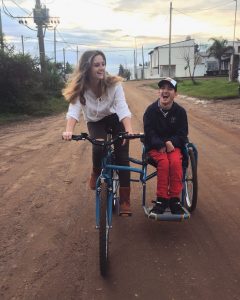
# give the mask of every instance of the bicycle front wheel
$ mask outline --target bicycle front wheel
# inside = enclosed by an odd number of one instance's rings
[[[119,207],[119,176],[117,171],[115,170],[114,170],[112,175],[113,189],[112,188],[113,192],[112,209],[113,213],[117,211],[118,213]]]
[[[187,209],[189,212],[193,212],[195,209],[197,205],[198,186],[197,173],[197,165],[194,154],[192,149],[190,148],[188,151],[189,158],[188,167],[186,171],[185,186],[185,205]]]
[[[107,184],[108,183],[105,182],[101,183],[100,200],[100,212],[99,233],[99,250],[100,268],[100,272],[102,276],[106,276],[107,272],[108,262],[108,258],[109,238],[109,228],[107,220],[107,203],[108,193]]]

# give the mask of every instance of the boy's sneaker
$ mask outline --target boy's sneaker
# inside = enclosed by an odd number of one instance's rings
[[[176,198],[171,198],[170,201],[169,206],[172,214],[183,214],[186,212],[183,209],[179,198],[175,197]]]
[[[165,210],[169,205],[168,200],[164,198],[158,197],[156,201],[153,202],[155,202],[155,206],[150,210],[150,213],[157,214],[163,214]]]

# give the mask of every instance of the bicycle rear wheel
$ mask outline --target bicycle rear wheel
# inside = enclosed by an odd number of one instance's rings
[[[99,234],[99,250],[100,268],[100,272],[102,276],[106,276],[107,272],[108,262],[108,258],[109,238],[109,228],[107,220],[107,201],[108,195],[107,184],[108,183],[105,182],[101,183],[100,200],[100,213]]]
[[[188,166],[186,170],[185,183],[185,190],[184,205],[187,209],[189,212],[193,212],[195,209],[197,205],[198,186],[197,173],[197,165],[193,150],[194,149],[190,148],[188,150],[188,157],[189,155],[188,162]]]

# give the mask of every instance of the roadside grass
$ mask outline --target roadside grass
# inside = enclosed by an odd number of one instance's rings
[[[27,115],[14,113],[0,113],[0,125],[1,125],[12,122],[22,121],[30,119],[31,118]]]
[[[63,97],[55,98],[53,97],[44,105],[37,111],[32,115],[37,116],[45,116],[52,115],[64,112],[65,111],[67,111],[68,105],[67,101],[64,100]]]
[[[239,98],[239,86],[238,82],[229,82],[227,77],[217,77],[215,78],[196,78],[196,84],[193,84],[190,79],[183,79],[177,78],[178,84],[178,93],[181,94],[202,99],[228,99]],[[61,97],[59,98],[52,98],[42,105],[40,107],[30,114],[10,113],[0,113],[0,125],[11,122],[18,121],[28,120],[34,117],[42,117],[61,113],[67,111],[68,103]],[[151,86],[152,88],[157,89],[158,80],[155,82],[147,85]]]
[[[12,122],[21,121],[26,121],[32,118],[37,117],[41,117],[59,114],[59,113],[66,112],[68,107],[68,103],[62,97],[60,98],[52,98],[50,99],[45,103],[39,106],[38,110],[33,111],[31,114],[17,113],[0,113],[0,125],[1,125]]]
[[[178,84],[178,93],[181,94],[202,99],[215,99],[213,100],[222,99],[231,99],[239,97],[238,90],[239,86],[238,82],[229,82],[227,77],[221,77],[219,78],[207,78],[201,79],[199,78],[195,79],[197,84],[193,84],[190,79],[181,79],[177,78]],[[156,83],[150,84],[154,88],[158,88]]]

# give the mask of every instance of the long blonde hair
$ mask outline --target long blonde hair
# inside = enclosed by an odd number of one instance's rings
[[[83,53],[81,57],[78,65],[74,72],[67,82],[66,87],[62,91],[63,95],[68,102],[74,103],[79,96],[81,104],[86,105],[86,99],[84,98],[84,94],[88,86],[89,82],[90,71],[92,64],[93,60],[97,55],[101,55],[104,60],[106,65],[106,58],[103,52],[99,50],[88,50]],[[100,85],[101,95],[105,94],[108,87],[113,85],[122,80],[122,78],[118,76],[113,76],[106,73],[105,78],[100,81]]]

